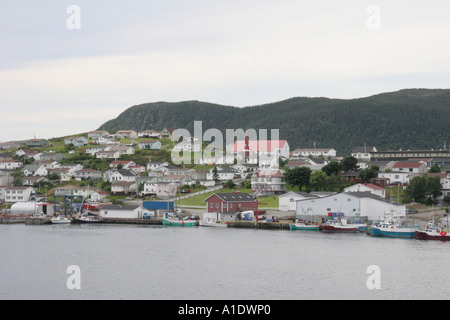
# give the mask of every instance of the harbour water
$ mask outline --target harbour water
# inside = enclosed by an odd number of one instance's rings
[[[330,234],[319,232],[285,231],[198,227],[189,228],[129,225],[55,225],[33,226],[17,224],[13,225],[0,225],[0,300],[15,299],[95,299],[206,300],[377,299],[448,299],[450,292],[450,243],[409,239],[373,238],[364,233],[354,234]],[[78,266],[80,289],[69,289],[67,282],[71,275],[68,270],[68,266]],[[374,275],[367,269],[375,265],[379,271],[379,288],[370,288],[367,281]]]

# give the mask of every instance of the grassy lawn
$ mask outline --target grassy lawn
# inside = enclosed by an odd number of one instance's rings
[[[232,189],[225,188],[215,191],[206,193],[198,195],[185,199],[176,201],[176,205],[191,206],[206,206],[204,200],[214,193],[229,193],[237,191],[245,193],[251,193],[251,190],[242,188],[240,189]],[[259,197],[259,208],[274,207],[278,208],[278,196],[271,196],[267,197]]]

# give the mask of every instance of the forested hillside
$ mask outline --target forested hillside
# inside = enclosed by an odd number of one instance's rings
[[[275,128],[280,130],[280,138],[288,140],[291,149],[316,147],[321,148],[331,147],[336,149],[339,155],[347,155],[355,146],[375,145],[378,150],[443,148],[444,142],[449,140],[450,114],[450,89],[406,89],[400,91],[380,94],[364,98],[346,100],[340,99],[298,97],[263,105],[240,108],[196,101],[188,101],[173,103],[161,102],[144,104],[130,107],[116,118],[105,123],[99,129],[113,132],[122,129],[144,130],[148,129],[161,130],[165,127],[172,128],[186,128],[193,134],[193,122],[200,119],[203,123],[203,132],[209,128],[216,128],[221,130],[242,128],[269,129]]]

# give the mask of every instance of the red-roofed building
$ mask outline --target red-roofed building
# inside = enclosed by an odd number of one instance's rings
[[[425,173],[428,171],[428,167],[422,162],[397,162],[392,168],[393,173],[394,172],[405,172],[418,174]]]

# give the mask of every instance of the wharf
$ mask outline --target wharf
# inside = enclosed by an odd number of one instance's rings
[[[25,225],[43,225],[52,224],[51,219],[50,217],[44,217],[46,218],[38,217],[28,217],[24,219]]]
[[[26,218],[23,216],[0,216],[0,224],[9,224],[20,223],[24,223]]]
[[[228,222],[227,223],[227,227],[230,228],[237,228],[258,229],[279,230],[289,230],[289,224],[293,222],[266,222],[244,221],[230,221]]]
[[[162,225],[162,218],[158,217],[154,217],[150,219],[132,218],[102,218],[100,222],[100,223],[115,224],[130,224],[151,225]]]

